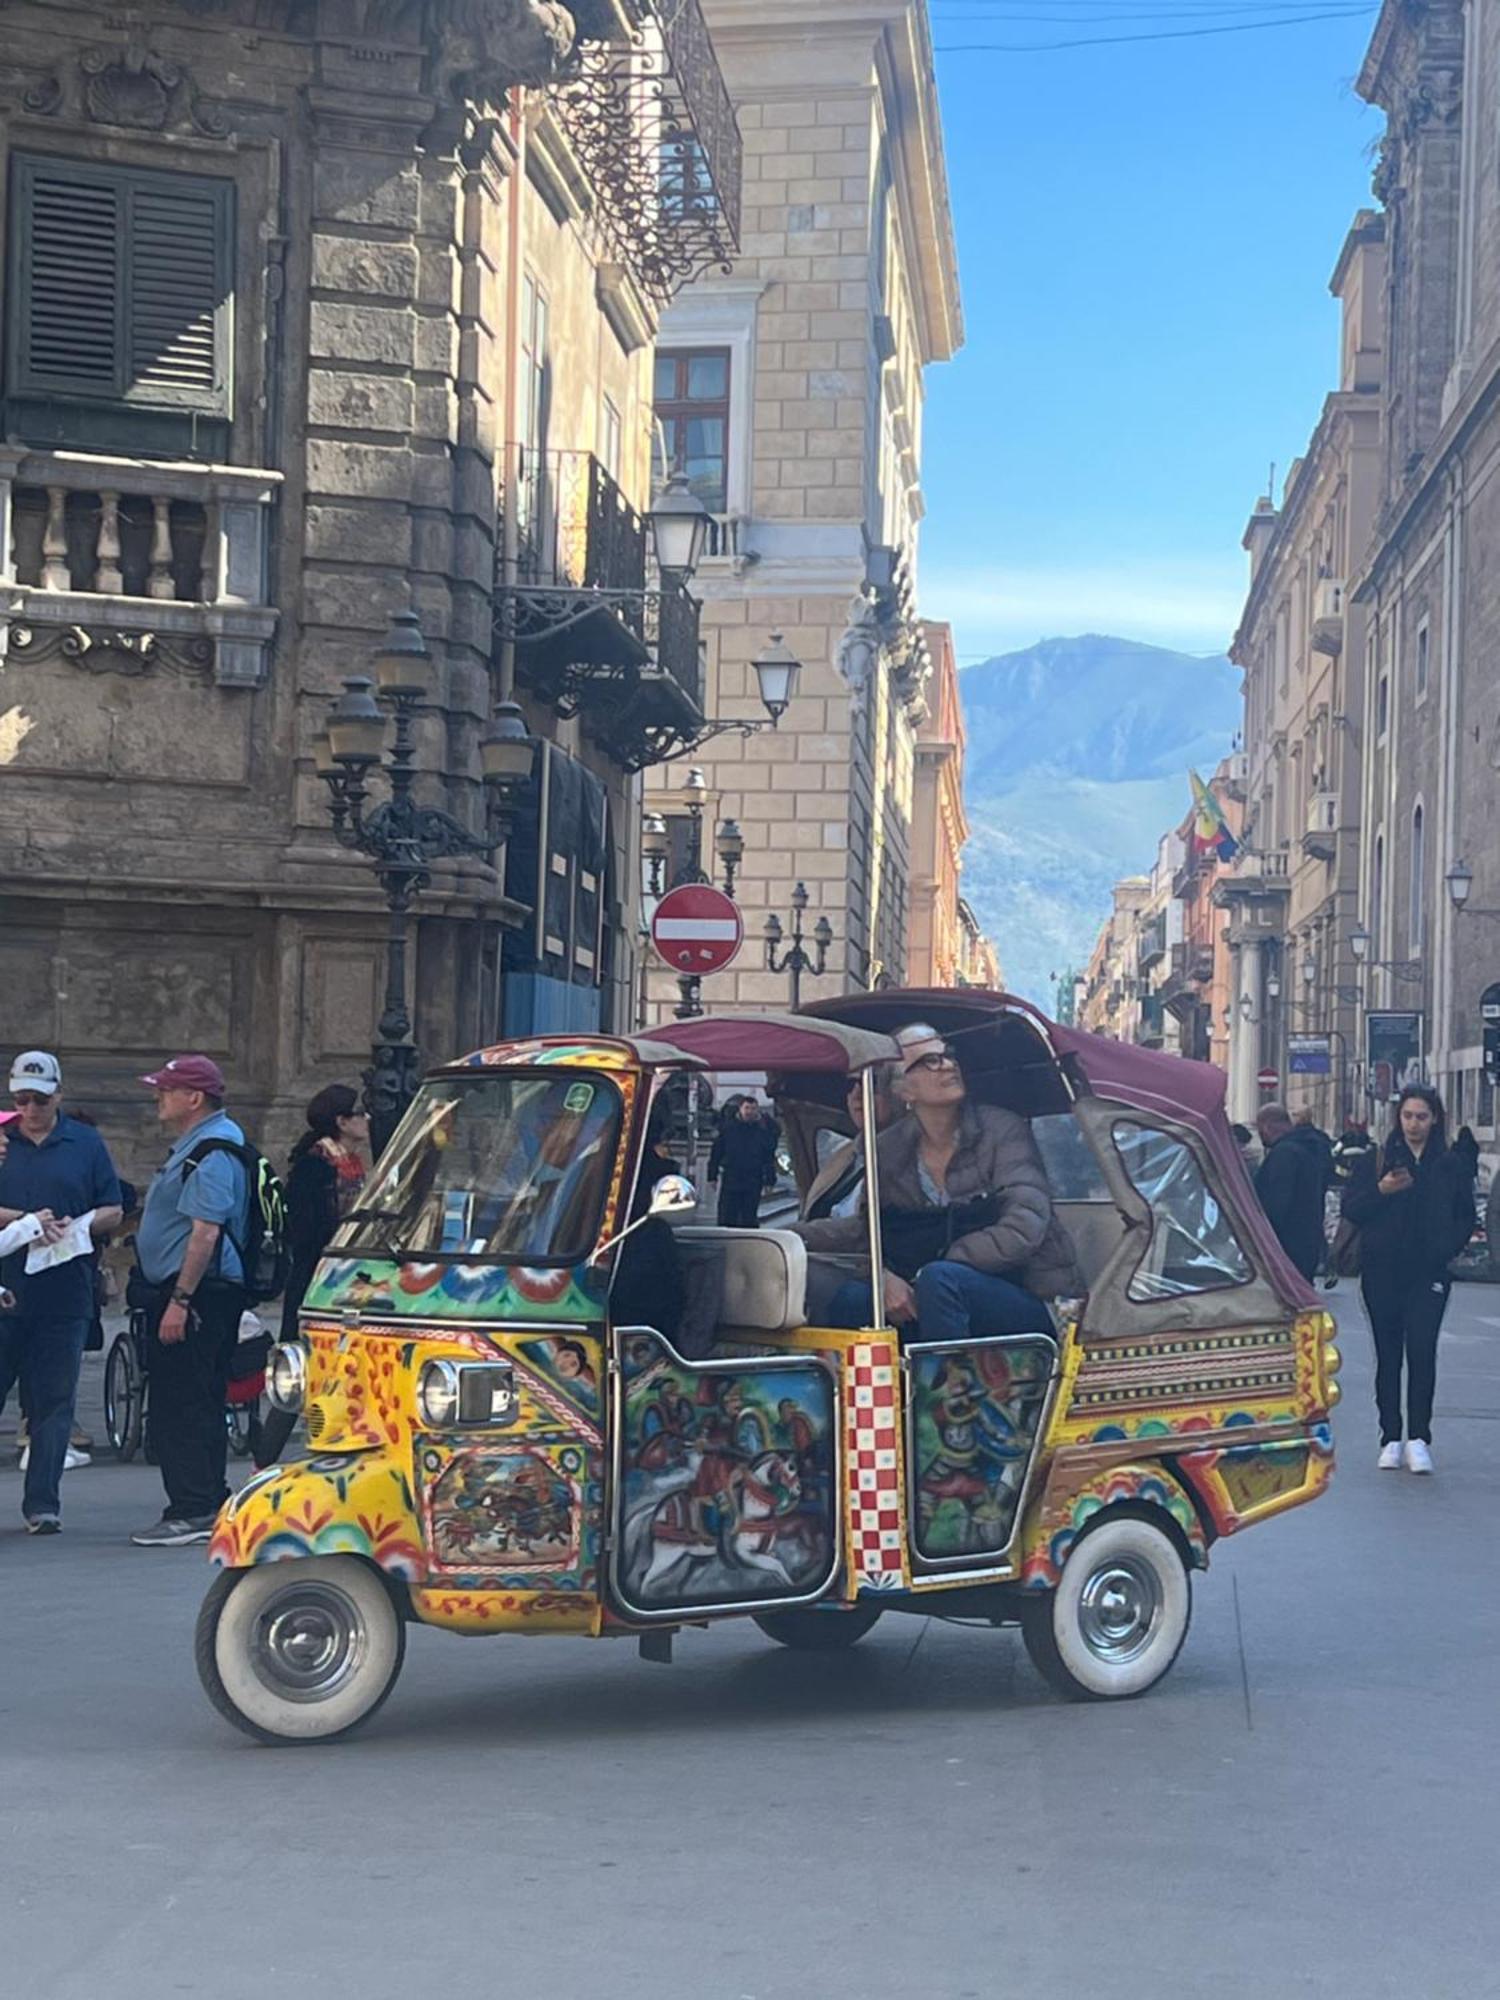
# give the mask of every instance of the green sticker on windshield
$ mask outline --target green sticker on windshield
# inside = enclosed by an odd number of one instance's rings
[[[564,1108],[571,1115],[582,1116],[588,1112],[594,1100],[596,1092],[593,1085],[583,1082],[576,1082],[568,1088],[564,1101]]]

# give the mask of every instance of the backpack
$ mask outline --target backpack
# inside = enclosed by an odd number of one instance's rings
[[[290,1276],[291,1262],[285,1189],[266,1158],[252,1144],[211,1137],[192,1149],[185,1163],[183,1176],[213,1152],[224,1152],[238,1161],[245,1170],[248,1185],[247,1224],[243,1240],[226,1226],[226,1231],[240,1258],[247,1300],[254,1305],[278,1298],[285,1290]]]

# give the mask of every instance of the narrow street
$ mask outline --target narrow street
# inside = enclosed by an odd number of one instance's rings
[[[160,1504],[151,1469],[101,1463],[66,1480],[67,1533],[57,1542],[24,1538],[12,1454],[0,1479],[0,1821],[7,1837],[4,1991],[41,2000],[193,1993],[237,2000],[294,1980],[315,1991],[397,2000],[421,1985],[525,1996],[786,2000],[809,1994],[1000,2000],[1000,1996],[1327,1993],[1439,1999],[1500,1993],[1500,1911],[1494,1893],[1495,1671],[1500,1635],[1490,1539],[1500,1500],[1500,1289],[1459,1286],[1444,1337],[1433,1480],[1377,1473],[1364,1322],[1347,1283],[1339,1300],[1346,1349],[1338,1479],[1329,1500],[1216,1551],[1181,1661],[1156,1694],[1115,1707],[1067,1707],[1047,1694],[1013,1635],[889,1617],[853,1654],[808,1659],[777,1650],[746,1622],[684,1637],[672,1669],[640,1663],[632,1648],[552,1640],[467,1643],[416,1630],[398,1690],[368,1731],[344,1745],[304,1752],[259,1750],[221,1724],[198,1690],[190,1640],[207,1572],[197,1552],[138,1552],[124,1538]]]

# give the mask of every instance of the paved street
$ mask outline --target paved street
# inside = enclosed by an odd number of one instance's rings
[[[122,1537],[160,1504],[150,1469],[101,1464],[67,1481],[68,1533],[50,1544],[23,1538],[10,1453],[0,1484],[0,1821],[4,1831],[3,1992],[38,2000],[202,1994],[237,2000],[293,1977],[324,1993],[398,2000],[422,1989],[684,2000],[918,1994],[941,2000],[1084,1994],[1500,1994],[1500,1902],[1495,1895],[1499,1606],[1492,1544],[1500,1502],[1500,1289],[1461,1286],[1444,1343],[1435,1480],[1376,1474],[1363,1323],[1347,1298],[1341,1472],[1330,1500],[1217,1551],[1183,1659],[1156,1695],[1114,1708],[1070,1708],[1045,1693],[1014,1636],[890,1618],[851,1656],[812,1661],[776,1650],[747,1624],[686,1637],[671,1670],[639,1663],[631,1648],[558,1641],[466,1642],[415,1632],[402,1684],[368,1734],[323,1751],[266,1751],[236,1738],[199,1694],[190,1631],[207,1572],[197,1553],[134,1552]]]

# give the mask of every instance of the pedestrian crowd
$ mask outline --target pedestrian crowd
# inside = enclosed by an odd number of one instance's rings
[[[228,1494],[226,1397],[249,1308],[280,1296],[284,1331],[292,1327],[317,1261],[363,1182],[369,1130],[352,1087],[329,1085],[308,1104],[306,1130],[293,1150],[285,1189],[228,1110],[226,1078],[211,1057],[177,1055],[140,1080],[152,1092],[166,1151],[138,1209],[126,1303],[144,1331],[149,1446],[161,1471],[165,1502],[160,1518],[130,1537],[138,1547],[173,1547],[206,1542]],[[61,1064],[45,1050],[17,1055],[8,1077],[12,1109],[0,1118],[0,1411],[15,1388],[22,1413],[23,1518],[31,1535],[61,1532],[63,1473],[89,1461],[74,1413],[83,1354],[102,1343],[102,1249],[136,1207],[135,1191],[121,1181],[104,1140],[87,1114],[65,1106]],[[273,1417],[257,1455],[270,1463],[286,1440]]]
[[[1450,1267],[1472,1239],[1477,1221],[1475,1194],[1480,1149],[1468,1126],[1449,1142],[1442,1098],[1428,1085],[1410,1084],[1400,1092],[1392,1131],[1381,1145],[1363,1122],[1350,1118],[1337,1142],[1317,1128],[1308,1112],[1294,1120],[1280,1103],[1263,1106],[1256,1121],[1262,1154],[1253,1172],[1256,1191],[1286,1255],[1309,1282],[1321,1274],[1330,1288],[1340,1276],[1358,1277],[1375,1349],[1380,1469],[1429,1474],[1433,1471],[1432,1424],[1439,1336],[1452,1288]],[[1248,1151],[1250,1134],[1236,1127],[1242,1150]]]

